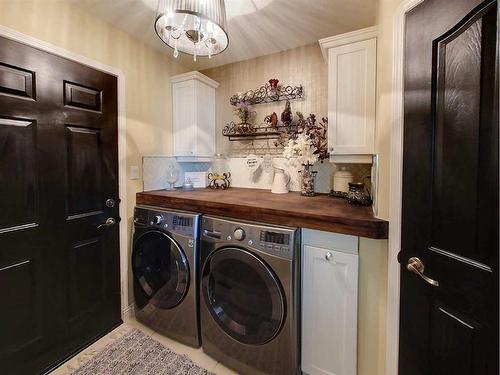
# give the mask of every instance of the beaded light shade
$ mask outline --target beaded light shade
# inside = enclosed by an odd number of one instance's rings
[[[174,49],[174,57],[178,58],[179,52],[193,55],[195,61],[200,56],[209,58],[222,52],[226,49],[229,43],[229,39],[226,31],[227,27],[226,14],[224,0],[159,0],[158,5],[157,15],[155,23],[155,30],[160,39],[170,47]]]

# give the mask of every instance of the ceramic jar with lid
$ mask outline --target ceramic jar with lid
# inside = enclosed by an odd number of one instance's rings
[[[346,192],[346,194],[349,190],[349,183],[353,182],[353,176],[351,172],[346,169],[346,167],[341,167],[339,171],[338,169],[333,175],[333,190],[339,192]]]
[[[365,184],[361,182],[349,183],[348,202],[351,204],[366,206],[373,204],[371,198],[369,194],[365,193]]]

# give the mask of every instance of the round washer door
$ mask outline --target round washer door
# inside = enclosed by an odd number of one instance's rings
[[[144,293],[148,296],[150,303],[159,308],[164,309],[170,309],[178,305],[183,299],[187,292],[189,285],[189,267],[187,259],[184,252],[178,245],[175,240],[165,233],[158,231],[148,231],[138,237],[134,243],[134,247],[132,257],[132,266],[134,277]]]
[[[239,248],[222,248],[214,253],[206,260],[202,276],[202,291],[206,305],[212,317],[223,331],[236,340],[242,343],[254,345],[262,345],[273,339],[278,333],[285,319],[285,297],[280,283],[272,270],[262,259],[250,252]]]

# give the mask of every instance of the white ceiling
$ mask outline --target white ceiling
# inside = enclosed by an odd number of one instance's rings
[[[338,34],[374,25],[377,0],[225,0],[228,19],[228,30],[230,45],[226,51],[210,60],[200,58],[193,66],[199,70],[269,54],[315,42],[321,38]],[[171,54],[172,50],[161,42],[154,32],[153,26],[158,0],[71,0],[89,12],[101,18],[135,37],[144,41],[160,51]],[[192,57],[182,56],[181,61],[192,61]]]

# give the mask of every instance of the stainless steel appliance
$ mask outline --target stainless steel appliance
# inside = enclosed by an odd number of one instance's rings
[[[294,228],[282,227],[228,220],[214,217],[203,216],[201,232],[201,261],[202,267],[200,297],[200,314],[203,351],[219,361],[243,374],[300,374],[299,305],[300,301],[299,276],[300,232]]]
[[[199,214],[148,207],[137,206],[135,210],[132,261],[132,267],[134,278],[134,294],[137,307],[136,316],[138,320],[155,330],[176,340],[192,346],[199,347],[200,343],[198,311],[198,287],[197,282],[199,263]]]

